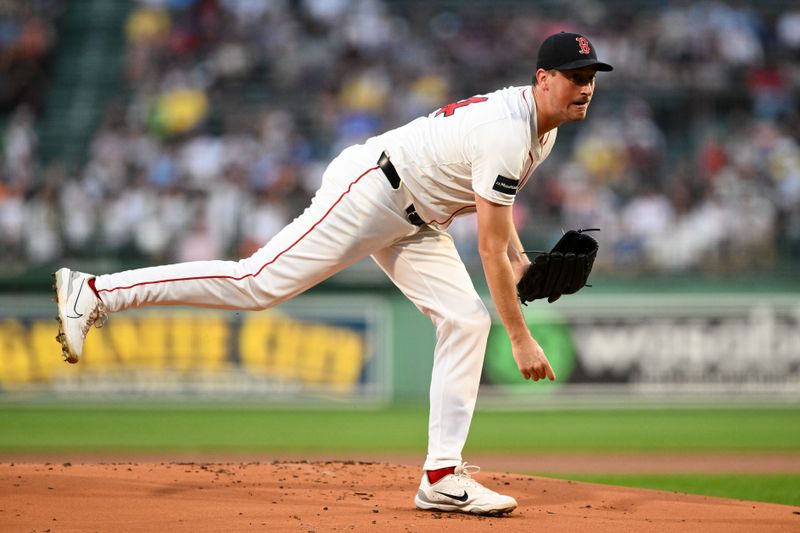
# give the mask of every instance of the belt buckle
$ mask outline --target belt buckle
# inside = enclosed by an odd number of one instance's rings
[[[407,207],[405,211],[408,219],[410,223],[416,226],[421,226],[425,224],[424,222],[417,212],[415,207],[413,203]]]

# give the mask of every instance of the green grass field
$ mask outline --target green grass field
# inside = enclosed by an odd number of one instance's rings
[[[794,474],[623,474],[578,474],[565,476],[549,476],[573,480],[624,486],[646,488],[721,497],[768,502],[790,505],[800,505],[800,475]]]
[[[427,415],[425,408],[397,408],[378,410],[297,410],[244,407],[211,408],[200,406],[179,407],[158,405],[57,407],[45,405],[0,405],[0,457],[4,454],[68,453],[187,452],[239,453],[246,452],[372,452],[423,453],[426,447]],[[465,453],[610,452],[669,452],[680,453],[703,452],[739,453],[756,452],[800,452],[800,408],[754,409],[672,409],[510,412],[477,411]],[[570,472],[569,479],[574,479],[800,505],[800,474],[685,475],[677,472],[673,475],[586,475]]]
[[[0,452],[75,451],[345,451],[417,452],[425,448],[427,429],[427,413],[424,407],[374,410],[299,410],[225,407],[221,408],[160,406],[59,407],[30,405],[16,406],[0,404]],[[555,452],[666,451],[685,452],[714,451],[731,452],[800,451],[800,409],[678,409],[506,412],[478,411],[474,419],[468,444],[469,452]]]

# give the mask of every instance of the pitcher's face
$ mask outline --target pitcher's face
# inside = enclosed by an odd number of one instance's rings
[[[541,81],[546,91],[551,108],[560,118],[559,122],[567,122],[581,120],[585,118],[592,98],[595,86],[596,69],[591,66],[578,69],[560,71],[558,70],[551,71]]]

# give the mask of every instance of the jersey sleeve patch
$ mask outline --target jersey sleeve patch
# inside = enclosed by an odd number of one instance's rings
[[[496,179],[492,188],[494,190],[501,193],[511,195],[516,195],[518,188],[519,184],[518,180],[506,177],[502,175],[498,175]]]

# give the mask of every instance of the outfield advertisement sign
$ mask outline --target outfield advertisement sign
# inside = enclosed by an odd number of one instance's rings
[[[75,398],[188,396],[323,403],[376,403],[395,397],[425,401],[435,338],[431,323],[401,298],[353,294],[322,296],[303,295],[270,311],[241,313],[180,308],[152,308],[113,314],[104,328],[91,330],[82,362],[72,366],[61,361],[52,302],[45,298],[0,298],[0,398],[15,398],[33,394],[65,394]],[[664,393],[669,401],[689,399],[689,393],[718,394],[752,399],[755,394],[800,401],[800,299],[792,295],[746,296],[645,295],[610,297],[580,295],[550,304],[536,301],[524,309],[527,322],[552,362],[557,382],[526,382],[520,376],[512,356],[507,335],[496,319],[489,339],[480,401],[496,399],[504,406],[538,405],[549,394],[560,404],[576,397]],[[521,394],[539,398],[528,403],[518,401]]]
[[[525,311],[531,329],[549,357],[558,378],[556,383],[526,388],[522,382],[510,352],[510,346],[501,326],[496,322],[490,338],[484,376],[487,385],[495,385],[496,390],[538,392],[553,390],[567,384],[569,389],[661,391],[800,393],[800,298],[783,296],[643,296],[579,299],[580,303],[568,303],[552,305],[533,304]]]
[[[385,400],[392,394],[387,329],[389,308],[381,299],[366,297],[343,299],[310,296],[301,297],[274,310],[243,313],[177,308],[154,308],[130,311],[111,316],[104,328],[93,329],[87,339],[82,360],[76,366],[61,362],[60,348],[54,339],[57,330],[51,303],[36,300],[14,304],[5,298],[0,319],[0,390],[7,396],[30,392],[66,393],[78,391],[87,396],[99,393],[142,395],[197,395],[272,398],[293,401],[328,399],[333,400]]]

